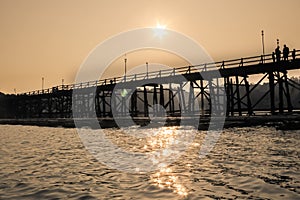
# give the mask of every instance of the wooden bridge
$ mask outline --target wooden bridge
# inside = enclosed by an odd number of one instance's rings
[[[300,68],[299,50],[297,50],[295,57],[289,56],[288,60],[276,62],[271,54],[267,55],[243,58],[212,63],[207,63],[195,66],[189,66],[132,75],[68,85],[61,85],[47,89],[34,91],[15,95],[5,95],[5,101],[0,102],[0,106],[5,110],[0,116],[2,118],[30,119],[35,118],[88,118],[95,114],[100,118],[111,118],[119,116],[144,117],[165,115],[170,117],[199,115],[206,116],[217,114],[232,116],[252,115],[262,112],[272,114],[291,112],[300,108],[293,104],[293,97],[290,92],[300,91],[300,84],[288,78],[288,72]],[[260,73],[262,78],[255,83],[249,83],[249,77]],[[264,91],[261,87],[264,82]]]

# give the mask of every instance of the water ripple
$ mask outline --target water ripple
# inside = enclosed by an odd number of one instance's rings
[[[272,128],[262,127],[240,128],[233,128],[225,130],[211,153],[203,159],[199,159],[199,151],[206,132],[197,131],[197,135],[190,147],[173,163],[157,171],[149,173],[128,173],[109,168],[95,159],[84,147],[74,129],[22,126],[12,126],[0,125],[0,199],[148,199],[300,199],[300,131],[278,131]],[[164,146],[163,141],[170,141],[166,138],[150,143],[144,138],[133,139],[129,136],[124,135],[120,130],[112,129],[107,129],[107,133],[113,142],[125,148],[141,152],[149,152],[160,146]]]

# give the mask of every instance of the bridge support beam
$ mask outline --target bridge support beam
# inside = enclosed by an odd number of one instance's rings
[[[192,114],[194,113],[194,88],[193,83],[194,82],[190,81],[190,87],[189,96],[188,111],[191,115]]]
[[[285,71],[284,74],[284,79],[286,91],[286,96],[288,107],[288,112],[292,112],[293,108],[290,95],[289,86],[287,74],[287,71]]]
[[[236,92],[237,98],[236,96],[237,102],[237,104],[239,116],[242,116],[241,105],[240,89],[239,77],[237,76],[236,76],[236,87],[235,85]]]
[[[200,85],[201,89],[200,87],[201,92],[200,96],[201,100],[201,114],[203,117],[205,113],[204,102],[204,98],[205,90],[203,82],[203,80],[200,80]]]
[[[249,83],[247,79],[247,76],[245,76],[244,79],[246,92],[247,102],[247,106],[248,114],[249,116],[253,114],[252,109],[252,105],[250,95],[250,90]]]
[[[274,87],[275,89],[274,84],[274,76],[273,72],[269,72],[269,81],[270,97],[270,108],[271,114],[275,114],[275,94],[274,89],[275,91]]]
[[[164,90],[163,85],[160,85],[160,97],[159,104],[164,108],[165,108],[164,101]]]
[[[284,111],[284,103],[283,96],[284,98],[283,89],[283,81],[280,73],[279,71],[277,75],[279,87],[279,106],[278,104],[279,108],[279,112],[281,115]]]
[[[145,85],[144,88],[144,117],[148,117],[149,115],[148,105],[147,90]]]
[[[234,101],[234,97],[233,82],[231,78],[230,80],[230,84],[229,82],[230,90],[230,106],[231,116],[234,116],[234,104],[235,106]]]

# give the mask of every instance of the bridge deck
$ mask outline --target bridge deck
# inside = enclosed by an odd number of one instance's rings
[[[147,73],[142,73],[119,77],[115,77],[107,79],[67,85],[61,85],[47,89],[28,92],[22,95],[32,95],[52,93],[62,90],[64,91],[69,90],[85,88],[96,87],[102,88],[108,90],[113,89],[116,84],[120,84],[125,88],[134,85],[139,85],[145,83],[177,83],[183,81],[182,76],[187,80],[197,80],[223,77],[242,76],[242,77],[250,75],[279,71],[283,72],[289,70],[300,69],[300,58],[294,59],[290,53],[288,61],[283,61],[275,62],[272,57],[272,53],[267,55],[243,58],[212,63],[207,63],[194,66],[187,66],[178,68],[174,68],[166,70],[154,71]],[[300,50],[296,50],[296,54],[295,57],[300,56]]]

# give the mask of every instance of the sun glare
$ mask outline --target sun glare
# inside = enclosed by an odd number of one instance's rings
[[[155,36],[159,37],[161,40],[163,37],[166,33],[166,25],[163,25],[159,23],[158,22],[155,28],[154,27],[154,32]]]
[[[156,28],[159,29],[166,29],[166,25],[163,25],[159,23],[157,23]]]

